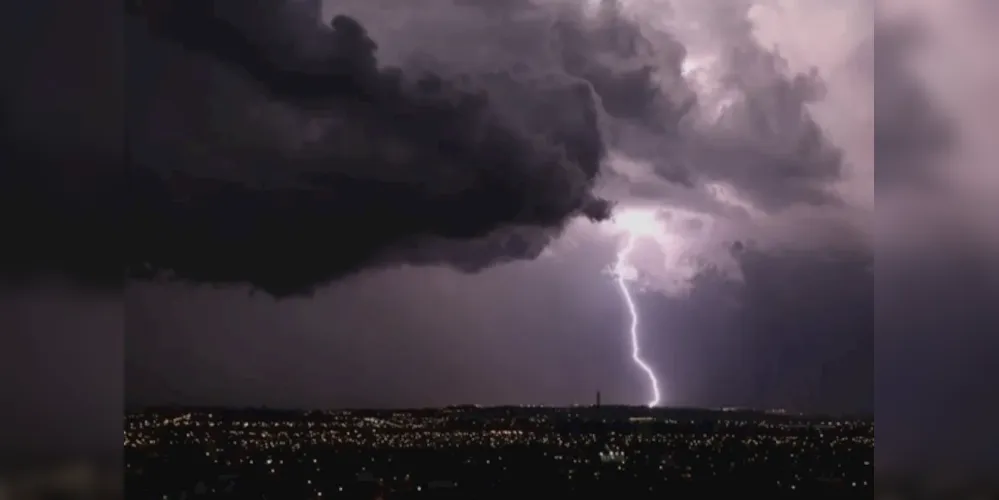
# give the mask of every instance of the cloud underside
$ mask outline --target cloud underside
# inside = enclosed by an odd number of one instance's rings
[[[824,94],[818,74],[792,74],[777,54],[759,47],[749,28],[730,30],[719,54],[721,108],[707,105],[697,84],[683,75],[687,48],[667,31],[642,25],[608,1],[596,12],[583,12],[573,4],[516,2],[449,4],[477,35],[447,52],[411,54],[390,65],[378,62],[378,46],[358,19],[340,15],[324,26],[291,7],[265,7],[232,1],[165,0],[130,4],[128,26],[127,176],[104,188],[106,208],[83,210],[57,189],[45,188],[54,202],[50,226],[84,239],[88,223],[126,235],[102,267],[60,258],[57,251],[37,254],[35,267],[59,267],[92,280],[171,279],[213,284],[247,284],[279,296],[299,294],[364,269],[404,263],[446,264],[471,272],[504,261],[536,258],[573,218],[607,219],[615,202],[593,194],[603,181],[621,180],[620,173],[606,165],[612,150],[647,164],[662,183],[706,197],[706,185],[726,184],[759,209],[775,213],[797,204],[834,205],[828,186],[839,179],[842,159],[805,108]],[[746,20],[745,5],[735,3],[711,15]],[[43,158],[34,163],[56,171],[68,169],[66,158]],[[45,175],[35,180],[18,177],[12,185],[40,187]],[[98,220],[124,206],[123,216]]]

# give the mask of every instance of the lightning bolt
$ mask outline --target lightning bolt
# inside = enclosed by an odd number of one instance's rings
[[[647,376],[651,385],[652,393],[651,399],[648,403],[649,407],[659,406],[660,398],[659,382],[653,370],[642,358],[638,332],[639,324],[639,316],[630,291],[627,285],[623,271],[627,268],[627,258],[634,248],[636,237],[634,233],[630,233],[627,242],[618,253],[615,269],[616,280],[629,311],[631,319],[629,331],[632,349],[632,360]]]

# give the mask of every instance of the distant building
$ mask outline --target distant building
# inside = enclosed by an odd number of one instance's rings
[[[626,460],[626,454],[622,451],[609,449],[599,453],[599,458],[601,462],[606,463],[624,463]]]

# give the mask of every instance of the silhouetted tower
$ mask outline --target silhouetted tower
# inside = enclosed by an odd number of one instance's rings
[[[596,392],[596,407],[598,407],[598,409],[601,405],[601,394],[599,390],[597,391]]]

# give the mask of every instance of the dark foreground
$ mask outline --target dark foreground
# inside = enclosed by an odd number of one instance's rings
[[[630,408],[454,408],[435,410],[323,412],[299,413],[255,410],[161,410],[128,415],[125,434],[126,496],[130,500],[190,498],[264,498],[286,500],[313,498],[510,498],[540,495],[555,498],[701,498],[709,494],[723,495],[766,494],[768,498],[873,498],[874,425],[872,421],[817,419],[746,413]]]

